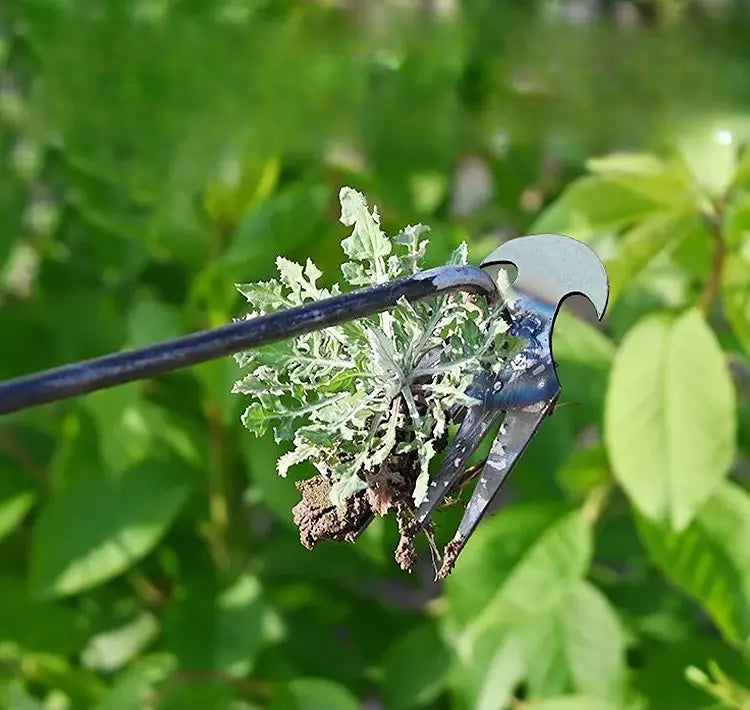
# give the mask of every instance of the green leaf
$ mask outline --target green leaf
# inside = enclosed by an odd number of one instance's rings
[[[171,305],[154,300],[141,300],[133,307],[128,316],[128,347],[134,348],[148,345],[180,335],[182,330],[181,313],[178,309]]]
[[[174,463],[150,459],[116,476],[109,475],[92,464],[89,468],[67,472],[61,488],[55,492],[41,510],[34,532],[31,562],[31,584],[37,594],[44,596],[59,596],[73,594],[92,587],[118,575],[149,553],[160,540],[184,504],[190,489],[190,475],[184,467]]]
[[[676,529],[684,529],[700,507],[728,473],[735,451],[735,395],[726,362],[713,334],[697,311],[689,311],[673,322],[659,316],[652,316],[640,322],[628,333],[616,356],[607,394],[605,413],[605,439],[615,476],[638,509],[650,519],[669,521]]]
[[[473,704],[476,710],[503,710],[511,699],[515,688],[524,677],[525,669],[525,659],[516,635],[506,635],[489,662],[483,681],[477,690],[476,697]]]
[[[576,402],[575,413],[583,421],[587,422],[599,417],[602,407],[607,380],[615,352],[615,345],[600,329],[562,310],[558,315],[553,333],[552,347],[560,381],[563,385],[561,402]]]
[[[158,635],[159,625],[155,617],[148,612],[144,611],[126,624],[116,629],[98,634],[91,638],[82,653],[81,658],[84,665],[90,669],[110,672],[121,668],[145,649]]]
[[[665,525],[656,524],[641,517],[637,517],[638,529],[652,559],[668,578],[698,600],[728,640],[750,647],[750,547],[747,543],[750,538],[750,495],[733,483],[725,482],[704,505],[689,527],[681,532],[670,531]]]
[[[360,704],[344,687],[328,680],[318,679],[297,678],[289,682],[281,688],[271,705],[269,710],[360,710]]]
[[[657,201],[667,206],[686,206],[690,199],[692,190],[689,174],[675,161],[668,163],[651,154],[627,153],[614,153],[598,158],[593,158],[586,161],[586,166],[589,171],[615,181],[636,193]]]
[[[579,511],[572,511],[546,527],[512,568],[494,593],[476,613],[475,619],[469,623],[469,638],[487,629],[503,625],[515,626],[554,609],[566,595],[575,582],[582,578],[588,567],[591,554],[591,531]]]
[[[273,243],[273,250],[276,254],[287,253],[298,245],[310,243],[321,226],[326,207],[331,197],[330,188],[324,184],[300,182],[285,188],[265,202],[249,210],[238,226],[221,257],[222,262],[231,265],[247,265],[252,268],[255,260],[266,258],[269,252],[269,243]]]
[[[722,295],[725,315],[730,324],[733,332],[750,357],[750,262],[742,253],[736,253],[728,256],[722,277]]]
[[[691,665],[703,667],[713,662],[717,662],[728,671],[740,677],[747,676],[747,665],[740,654],[733,650],[714,634],[708,635],[697,633],[695,627],[691,627],[688,637],[680,641],[654,647],[645,657],[643,667],[633,669],[632,684],[634,691],[646,700],[648,710],[659,710],[663,708],[687,708],[699,710],[717,710],[716,705],[700,690],[691,685],[685,677],[685,669]]]
[[[529,710],[619,710],[619,707],[599,698],[587,696],[565,696],[529,702],[525,706]]]
[[[656,199],[638,193],[614,179],[597,176],[586,176],[572,183],[552,205],[543,212],[529,230],[533,233],[563,233],[585,241],[595,235],[612,231],[616,231],[633,224],[656,212],[663,211],[664,205]]]
[[[679,137],[678,142],[679,152],[690,169],[696,183],[713,195],[717,196],[723,194],[732,183],[737,165],[737,147],[728,131],[722,130],[717,126],[701,126]]]
[[[26,652],[35,652],[66,655],[76,650],[82,641],[82,619],[76,611],[60,603],[47,601],[41,601],[31,598],[25,580],[5,577],[0,580],[0,641],[15,644]]]
[[[29,484],[23,473],[14,463],[0,458],[0,541],[20,524],[34,504],[37,498],[37,493]]]
[[[268,434],[260,438],[248,437],[242,437],[241,444],[241,452],[245,465],[245,472],[255,493],[260,499],[275,515],[282,524],[293,526],[291,510],[299,502],[299,493],[289,481],[279,476],[276,469],[277,462],[281,449],[279,445],[275,443],[272,435]]]
[[[447,682],[447,671],[450,661],[450,653],[440,636],[434,623],[428,622],[415,627],[393,643],[386,653],[383,662],[383,679],[381,685],[382,694],[386,706],[395,710],[402,708],[420,707],[431,703],[443,690]]]
[[[85,400],[84,406],[91,414],[97,427],[99,448],[107,473],[115,474],[141,461],[156,449],[167,449],[191,463],[197,463],[199,456],[192,438],[180,427],[175,424],[167,410],[151,403],[144,398],[142,384],[137,382],[92,393]]]
[[[161,654],[142,657],[120,674],[116,678],[106,694],[91,710],[135,710],[143,706],[144,699],[154,692],[156,686],[165,681],[169,675],[176,669],[176,662],[174,657],[166,654]]]
[[[607,261],[606,268],[610,283],[610,301],[615,302],[629,283],[641,273],[655,257],[688,238],[692,240],[702,239],[707,242],[711,239],[706,225],[699,215],[682,211],[657,213],[640,222],[631,229],[624,233],[618,245],[618,253],[614,258]]]
[[[555,477],[559,484],[572,495],[583,499],[589,491],[599,485],[606,483],[609,478],[609,468],[605,448],[600,444],[574,450],[557,471]]]
[[[584,581],[577,581],[560,602],[550,613],[539,616],[518,631],[524,651],[529,687],[534,695],[549,696],[571,691],[587,693],[599,697],[617,700],[622,696],[625,667],[625,638],[615,611],[597,588]]]
[[[376,275],[376,282],[384,281],[385,271],[382,260],[391,253],[392,247],[390,241],[380,228],[379,218],[376,211],[370,213],[364,196],[359,192],[351,188],[345,187],[340,190],[341,215],[340,220],[344,225],[353,226],[352,235],[342,241],[342,246],[347,256],[357,261],[369,261]]]
[[[477,613],[489,603],[500,586],[507,581],[514,568],[521,563],[531,548],[551,528],[563,518],[566,510],[558,504],[536,502],[511,506],[484,522],[472,536],[471,542],[461,554],[456,564],[456,573],[447,578],[445,586],[450,603],[450,616],[460,625],[468,624],[476,617]]]
[[[249,574],[243,574],[229,586],[219,590],[211,579],[198,578],[179,590],[169,610],[165,624],[165,646],[174,653],[184,667],[216,669],[231,677],[242,677],[249,672],[259,651],[265,642],[264,621],[266,610],[258,580]]]

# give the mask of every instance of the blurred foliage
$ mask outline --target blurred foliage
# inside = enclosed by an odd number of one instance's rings
[[[229,392],[238,372],[232,358],[3,418],[0,427],[0,705],[15,710],[85,708],[109,710],[434,708],[540,710],[700,710],[745,707],[750,679],[750,198],[748,8],[745,2],[708,1],[369,2],[265,0],[16,0],[0,10],[0,378],[226,322],[242,308],[232,283],[269,277],[276,255],[314,260],[329,274],[340,261],[336,190],[354,184],[381,207],[385,229],[422,220],[433,225],[431,259],[440,264],[464,237],[476,261],[506,237],[543,228],[588,240],[607,261],[613,300],[601,330],[564,312],[554,340],[565,403],[542,428],[510,482],[499,512],[483,524],[446,584],[435,585],[426,574],[402,575],[391,560],[395,526],[378,520],[356,545],[324,544],[311,553],[300,547],[290,516],[297,492],[273,470],[279,451],[271,438],[253,439],[238,423],[243,401]],[[446,540],[458,522],[455,508],[437,522]]]

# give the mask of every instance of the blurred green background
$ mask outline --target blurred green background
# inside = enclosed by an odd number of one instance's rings
[[[427,551],[422,572],[403,575],[392,560],[395,522],[379,519],[356,545],[323,543],[312,553],[300,547],[290,513],[298,492],[273,470],[279,450],[271,438],[255,440],[239,423],[243,400],[228,393],[238,373],[232,358],[0,419],[0,705],[11,710],[250,709],[700,710],[750,707],[750,598],[750,155],[750,5],[728,0],[466,0],[287,0],[13,0],[0,10],[0,378],[8,377],[226,322],[243,311],[233,283],[271,277],[275,255],[314,260],[335,281],[345,229],[338,221],[337,189],[349,183],[378,205],[389,233],[420,220],[432,226],[429,261],[438,265],[462,239],[477,262],[504,239],[535,230],[559,231],[590,242],[608,263],[613,301],[601,327],[569,316],[561,320],[554,344],[566,404],[545,424],[506,489],[500,512],[483,524],[445,585],[433,584]],[[461,512],[453,509],[440,517],[440,538],[447,541]]]

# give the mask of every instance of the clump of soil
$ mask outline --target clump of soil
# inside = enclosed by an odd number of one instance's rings
[[[373,515],[383,516],[394,510],[398,524],[399,538],[394,557],[403,571],[412,571],[418,559],[415,547],[415,540],[421,529],[425,530],[429,540],[434,547],[429,526],[419,527],[416,522],[413,495],[414,488],[419,471],[419,462],[414,452],[403,454],[392,454],[379,467],[365,473],[366,489],[351,496],[340,510],[331,503],[329,496],[333,481],[322,473],[296,484],[303,498],[293,509],[294,522],[299,526],[301,543],[310,550],[320,540],[328,539],[354,541]],[[445,573],[447,576],[455,561],[455,555]],[[441,443],[444,447],[447,440],[447,433]],[[416,397],[418,408],[420,403]]]
[[[345,506],[341,510],[330,502],[331,482],[321,473],[314,477],[295,483],[303,498],[293,509],[293,518],[300,531],[301,544],[311,550],[318,541],[326,539],[353,541],[361,527],[368,521],[373,512],[364,491],[357,492],[348,499]]]
[[[393,455],[376,470],[366,474],[367,488],[351,496],[343,507],[339,508],[332,504],[329,498],[332,482],[324,473],[295,483],[303,498],[293,509],[293,518],[300,531],[300,540],[303,546],[311,550],[318,541],[326,539],[353,541],[374,514],[384,516],[393,509],[396,515],[400,537],[394,557],[404,571],[411,571],[418,560],[414,542],[419,530],[415,519],[412,495],[417,473],[417,466],[413,456],[403,456]]]

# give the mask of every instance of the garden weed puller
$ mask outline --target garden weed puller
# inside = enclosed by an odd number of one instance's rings
[[[465,265],[443,266],[362,289],[262,315],[138,349],[120,352],[0,383],[0,414],[6,413],[159,374],[386,311],[404,300],[413,302],[455,291],[469,291],[496,300],[502,267],[511,264],[518,272],[512,287],[503,293],[510,334],[526,341],[499,372],[488,370],[476,376],[466,393],[474,403],[463,407],[461,426],[446,451],[441,469],[430,481],[425,496],[415,513],[416,526],[424,526],[437,506],[462,482],[466,465],[492,426],[505,415],[457,532],[446,549],[438,576],[445,577],[545,416],[551,413],[561,391],[551,350],[552,330],[560,304],[570,294],[587,296],[601,319],[608,301],[608,281],[601,261],[589,247],[571,238],[551,233],[511,239],[494,251],[478,267]]]

